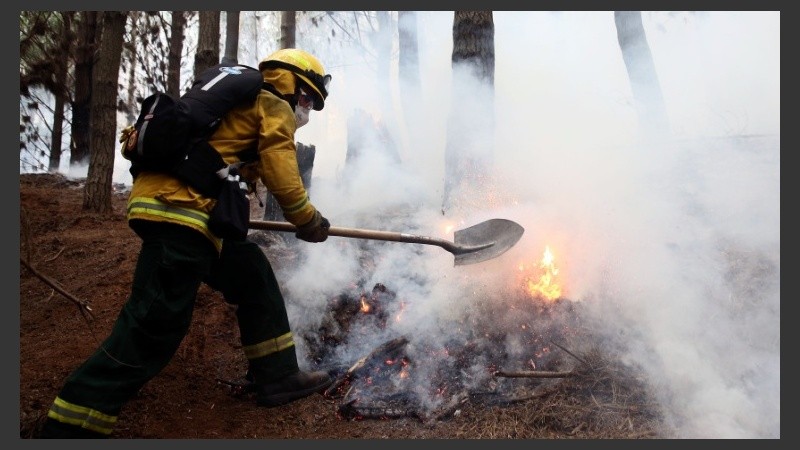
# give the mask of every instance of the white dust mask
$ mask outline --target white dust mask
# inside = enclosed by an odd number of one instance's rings
[[[310,109],[303,107],[299,105],[296,105],[294,110],[295,114],[296,122],[296,126],[298,129],[308,123],[310,118]]]
[[[298,129],[308,123],[310,118],[310,112],[314,105],[313,97],[309,95],[302,89],[300,88],[297,102],[294,110]]]

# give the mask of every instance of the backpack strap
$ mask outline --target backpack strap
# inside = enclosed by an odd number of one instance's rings
[[[154,113],[157,106],[162,97],[161,95],[157,95],[150,108],[146,115],[143,117],[143,121],[137,136],[136,151],[139,156],[143,155],[144,140],[148,126],[151,120],[154,117]]]

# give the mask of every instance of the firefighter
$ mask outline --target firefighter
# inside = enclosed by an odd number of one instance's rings
[[[326,371],[301,371],[282,293],[271,266],[261,249],[251,240],[221,239],[208,229],[208,218],[216,199],[207,198],[177,178],[166,173],[143,171],[135,176],[128,202],[127,216],[130,227],[142,239],[130,293],[110,333],[92,355],[69,375],[49,410],[40,438],[109,438],[123,406],[169,363],[189,328],[197,292],[202,282],[223,295],[225,301],[235,305],[243,352],[248,362],[247,377],[254,382],[257,406],[276,407],[322,391],[333,382]],[[299,49],[281,49],[261,61],[258,67],[270,89],[262,89],[254,102],[236,107],[225,115],[209,142],[228,164],[241,164],[240,173],[249,183],[262,182],[280,206],[286,220],[297,226],[296,238],[313,243],[326,242],[330,222],[311,204],[297,165],[295,131],[308,122],[311,112],[323,110],[331,78],[314,55]],[[246,148],[256,148],[249,160],[243,156]]]

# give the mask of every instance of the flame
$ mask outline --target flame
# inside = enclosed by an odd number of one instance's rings
[[[360,298],[361,305],[360,310],[364,313],[369,313],[371,310],[371,306],[367,303],[366,298],[363,294]]]
[[[400,322],[401,322],[403,314],[405,310],[405,302],[401,301],[400,304],[400,309],[396,316],[395,317],[395,321],[399,323]]]
[[[546,246],[543,257],[538,266],[542,273],[540,277],[536,280],[534,275],[525,275],[523,278],[524,285],[530,295],[550,301],[560,298],[563,290],[557,281],[559,270],[554,263],[554,256],[548,245]],[[520,263],[519,268],[521,272],[525,271],[525,265]]]
[[[409,372],[410,369],[407,361],[403,360],[401,369],[399,376],[402,379],[410,377]]]

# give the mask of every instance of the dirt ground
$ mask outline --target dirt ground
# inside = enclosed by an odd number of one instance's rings
[[[437,417],[399,417],[386,414],[373,417],[349,417],[342,415],[337,399],[318,394],[278,408],[258,408],[251,396],[237,394],[219,380],[240,380],[246,365],[238,345],[234,312],[217,293],[204,286],[199,293],[192,325],[171,363],[124,408],[111,438],[208,439],[526,439],[655,439],[668,437],[656,408],[637,372],[608,356],[598,352],[579,355],[586,364],[577,364],[571,376],[555,380],[534,394],[492,404],[467,396]],[[140,241],[127,226],[124,215],[127,193],[116,185],[113,214],[103,216],[82,211],[83,181],[50,174],[22,174],[20,180],[19,419],[21,439],[33,438],[66,376],[92,352],[110,329],[128,294]],[[84,317],[77,302],[89,304],[93,317]],[[265,251],[274,265],[283,263],[267,246]]]

